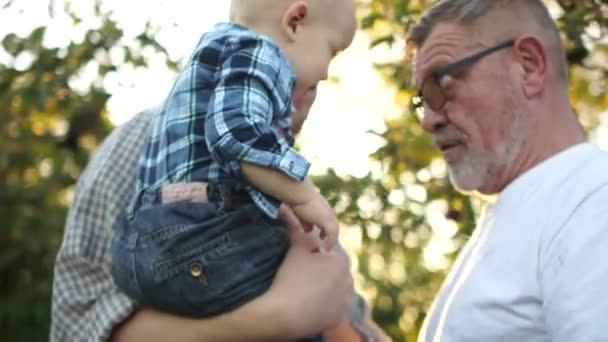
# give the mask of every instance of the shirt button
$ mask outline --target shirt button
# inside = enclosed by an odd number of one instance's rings
[[[201,263],[198,262],[194,262],[189,265],[189,269],[190,273],[192,276],[197,278],[202,276],[203,274],[203,267]]]

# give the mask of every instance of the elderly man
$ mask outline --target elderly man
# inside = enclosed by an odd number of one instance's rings
[[[462,191],[477,192],[494,197],[479,220],[475,233],[461,253],[434,302],[420,336],[420,341],[607,341],[606,322],[608,303],[604,298],[608,285],[608,267],[605,262],[608,252],[608,154],[587,142],[572,110],[568,96],[567,66],[558,30],[541,0],[443,0],[435,4],[410,31],[409,42],[415,50],[415,81],[420,95],[415,101],[425,130],[432,134],[448,165],[451,182]]]
[[[206,319],[193,319],[175,316],[139,306],[117,289],[109,273],[110,261],[109,249],[113,225],[132,188],[137,166],[137,159],[150,127],[153,111],[147,111],[140,114],[113,132],[100,147],[80,179],[74,200],[68,216],[64,238],[55,266],[50,341],[225,341],[250,341],[291,340],[324,330],[327,342],[368,341],[381,341],[387,338],[371,320],[365,303],[359,296],[353,296],[352,283],[346,257],[340,253],[310,253],[316,246],[310,236],[292,229],[292,245],[269,290],[263,295],[230,313]],[[287,222],[294,229],[293,218],[286,217]]]

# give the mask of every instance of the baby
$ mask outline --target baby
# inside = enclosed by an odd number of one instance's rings
[[[230,22],[218,24],[202,36],[192,55],[177,79],[154,123],[141,157],[135,194],[116,225],[112,247],[112,273],[116,283],[123,291],[143,305],[189,317],[205,317],[227,312],[257,297],[269,287],[289,245],[287,233],[278,220],[280,214],[294,215],[307,227],[319,227],[324,249],[329,251],[337,243],[339,227],[334,212],[307,176],[310,163],[293,149],[294,135],[298,133],[316,96],[317,83],[327,78],[327,69],[332,58],[351,44],[356,28],[353,0],[232,0]]]

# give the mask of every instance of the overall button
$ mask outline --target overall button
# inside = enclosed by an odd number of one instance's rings
[[[204,270],[202,264],[197,262],[194,262],[189,265],[189,269],[190,273],[193,277],[198,278],[202,276]]]

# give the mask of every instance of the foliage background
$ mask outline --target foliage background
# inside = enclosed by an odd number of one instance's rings
[[[40,341],[48,338],[53,262],[62,239],[63,225],[75,183],[96,146],[112,128],[106,107],[109,95],[103,81],[108,73],[126,64],[146,68],[150,53],[164,57],[168,68],[177,70],[180,62],[171,60],[166,50],[154,37],[158,29],[148,24],[136,38],[126,40],[120,25],[101,9],[98,1],[91,1],[100,25],[86,32],[84,39],[59,48],[48,48],[44,43],[46,27],[33,27],[29,35],[21,36],[11,33],[0,38],[1,48],[10,58],[0,64],[0,230],[0,341]],[[407,104],[413,93],[409,82],[411,69],[402,59],[376,66],[378,71],[398,90],[394,102],[404,109],[401,116],[386,121],[386,130],[378,134],[385,142],[370,158],[382,165],[383,177],[341,177],[331,170],[316,180],[335,208],[346,228],[357,232],[365,248],[355,249],[359,285],[373,306],[373,318],[397,341],[414,341],[429,304],[438,288],[453,257],[471,233],[479,204],[453,191],[446,177],[445,166],[408,109]],[[578,1],[552,0],[547,2],[553,11],[567,47],[572,102],[582,122],[592,138],[603,120],[600,115],[608,105],[608,72],[607,53],[608,7],[603,0]],[[432,1],[416,0],[360,0],[361,29],[373,37],[373,46],[383,45],[400,46],[409,27]],[[85,68],[93,68],[98,75],[84,91],[74,85]],[[48,8],[70,16],[75,26],[82,20],[67,2],[60,8]],[[430,250],[441,251],[442,266],[428,264]],[[1,11],[17,5],[16,1],[0,1]],[[112,57],[117,49],[121,51],[120,58]],[[428,215],[431,209],[444,215]]]

